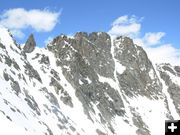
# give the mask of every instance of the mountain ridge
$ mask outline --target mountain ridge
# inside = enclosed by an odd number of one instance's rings
[[[134,44],[132,39],[125,37],[119,37],[113,40],[107,33],[101,32],[95,32],[91,33],[77,32],[73,38],[62,35],[55,38],[52,42],[48,44],[46,48],[30,47],[30,53],[23,52],[23,47],[19,48],[15,41],[6,29],[0,27],[0,65],[1,69],[0,78],[0,83],[3,84],[0,93],[0,103],[2,106],[0,109],[1,119],[8,123],[7,125],[0,125],[5,128],[13,124],[21,128],[21,131],[26,134],[67,135],[118,135],[122,133],[126,135],[149,135],[164,134],[164,119],[178,119],[180,113],[179,109],[180,105],[178,98],[180,95],[180,66],[173,67],[167,64],[161,64],[154,67],[143,48]],[[11,134],[7,131],[3,131],[7,134]]]

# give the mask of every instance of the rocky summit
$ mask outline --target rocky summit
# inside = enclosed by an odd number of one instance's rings
[[[34,37],[31,34],[24,47],[18,45],[7,29],[1,27],[0,30],[0,89],[0,125],[2,134],[10,135],[14,134],[23,135],[164,135],[165,129],[165,120],[170,120],[179,119],[180,113],[180,66],[172,66],[168,63],[156,64],[150,61],[146,53],[143,48],[133,43],[132,39],[123,36],[113,39],[107,33],[101,32],[96,32],[90,33],[80,32],[76,33],[74,37],[70,38],[65,35],[61,35],[55,38],[44,48],[39,48],[36,44]]]
[[[25,53],[31,53],[35,48],[36,44],[33,34],[31,34],[27,40],[23,49]]]

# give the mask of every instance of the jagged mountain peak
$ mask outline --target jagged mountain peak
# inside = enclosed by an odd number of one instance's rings
[[[77,32],[73,37],[69,37],[63,34],[62,34],[59,36],[58,36],[55,38],[54,39],[52,42],[52,44],[55,44],[63,40],[65,41],[70,40],[79,40],[77,41],[82,40],[87,40],[93,43],[97,40],[111,40],[110,35],[105,32],[94,32],[90,33],[84,32]]]
[[[134,45],[133,40],[130,38],[126,36],[119,36],[114,39],[116,42],[120,42],[127,45]]]
[[[104,40],[110,40],[110,35],[105,32],[94,32],[90,33],[84,32],[77,32],[74,37],[78,39],[86,38],[88,40],[92,42],[94,42],[99,39]]]
[[[112,44],[122,45],[120,46],[122,47],[117,49],[123,49],[123,47],[129,50],[130,51],[136,51],[137,53],[137,48],[141,48],[133,43],[133,40],[128,37],[124,37],[122,36],[115,38],[115,39],[111,37],[108,33],[104,32],[94,32],[90,33],[84,32],[77,32],[72,38],[67,36],[63,34],[60,35],[55,38],[54,39],[48,46],[56,45],[61,46],[69,44],[74,47],[77,48],[78,48],[76,44],[78,44],[79,47],[83,48],[87,47],[87,45],[92,48],[101,49],[105,50],[106,51],[110,51],[111,49]]]
[[[142,47],[134,44],[132,39],[125,37],[120,37],[114,40],[106,33],[102,32],[86,33],[77,33],[74,38],[70,38],[64,35],[58,36],[45,48],[39,48],[33,45],[30,53],[23,54],[24,49],[18,48],[14,43],[12,38],[5,29],[0,29],[0,36],[1,40],[0,49],[0,82],[1,86],[0,95],[0,117],[1,123],[7,123],[1,126],[2,129],[9,127],[18,130],[12,132],[15,134],[48,135],[118,135],[123,133],[126,135],[149,135],[164,134],[164,119],[178,119],[180,114],[179,109],[180,104],[178,96],[180,96],[179,67],[172,67],[169,65],[158,65],[154,67]],[[9,129],[5,132],[8,135],[12,134]]]
[[[23,51],[26,53],[31,53],[33,50],[34,52],[34,50],[36,46],[36,44],[33,34],[30,34],[30,35],[27,40],[24,47],[23,46]]]

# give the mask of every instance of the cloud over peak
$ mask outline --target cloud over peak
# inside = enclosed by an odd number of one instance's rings
[[[27,10],[23,8],[17,8],[13,9],[6,10],[1,14],[0,21],[0,25],[4,26],[10,29],[15,35],[15,36],[19,37],[23,36],[23,34],[22,30],[23,30],[30,27],[31,28],[38,32],[48,32],[52,30],[58,22],[59,16],[60,16],[60,12],[54,12],[47,10],[44,9],[44,10],[35,9]]]
[[[142,46],[146,51],[149,57],[152,61],[154,63],[171,63],[172,65],[176,65],[180,63],[180,50],[173,47],[173,45],[169,43],[165,43],[165,44],[162,42],[162,38],[167,34],[163,32],[147,32],[144,34],[142,34],[141,29],[141,22],[143,19],[144,18],[139,18],[133,15],[133,16],[124,15],[117,18],[117,19],[113,21],[112,26],[111,24],[112,28],[107,32],[112,36],[114,37],[121,36],[127,36],[133,38],[135,44]]]
[[[153,32],[155,33],[149,32],[147,33],[146,33],[144,37],[144,41],[145,41],[147,45],[156,45],[160,43],[161,38],[165,36],[165,33],[163,32],[155,32],[157,33]]]
[[[108,33],[111,35],[116,37],[121,35],[133,37],[137,36],[141,28],[141,24],[140,23],[143,18],[138,18],[135,16],[134,15],[130,17],[126,15],[122,16],[121,16],[115,20],[112,24],[112,28],[110,29]]]

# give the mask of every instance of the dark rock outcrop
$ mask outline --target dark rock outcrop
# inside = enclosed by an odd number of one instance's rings
[[[143,48],[134,44],[132,39],[131,39],[127,37],[118,37],[118,38],[114,40],[114,44],[115,48],[114,51],[115,59],[117,59],[120,63],[121,64],[126,67],[126,69],[122,74],[118,74],[117,77],[120,83],[121,87],[126,94],[127,95],[131,97],[131,96],[139,94],[140,95],[146,96],[149,98],[154,97],[156,99],[160,92],[161,94],[162,87],[159,80],[154,68],[146,53],[143,49]]]
[[[160,76],[165,83],[166,87],[167,85],[167,90],[170,95],[170,96],[173,100],[174,104],[178,114],[180,115],[180,99],[179,101],[180,93],[180,85],[176,79],[172,79],[178,77],[179,75],[179,68],[180,70],[179,66],[176,66],[174,67],[169,64],[161,64],[157,66],[157,70],[159,71],[160,75]]]
[[[24,47],[23,50],[25,53],[30,53],[34,51],[36,44],[33,34],[31,34],[26,42]]]
[[[180,84],[179,86],[180,69],[179,65],[174,67],[167,64],[159,65],[158,69],[152,64],[143,48],[134,44],[132,39],[122,36],[112,40],[110,36],[104,32],[95,32],[91,33],[81,32],[77,32],[73,38],[63,35],[56,37],[52,42],[48,44],[46,48],[35,49],[36,45],[33,35],[31,34],[26,43],[23,49],[17,48],[15,43],[9,47],[0,43],[0,65],[1,69],[0,76],[0,82],[1,86],[0,93],[0,102],[1,106],[0,113],[16,124],[20,123],[16,120],[21,120],[24,124],[20,125],[28,132],[32,131],[41,134],[51,135],[55,134],[70,135],[82,135],[86,134],[101,135],[118,135],[122,133],[133,135],[143,135],[162,134],[155,131],[157,125],[151,124],[146,120],[150,120],[154,124],[159,116],[159,121],[164,121],[164,118],[172,120],[176,118],[180,113]],[[177,113],[177,115],[172,111],[168,96],[173,100],[174,109]]]

